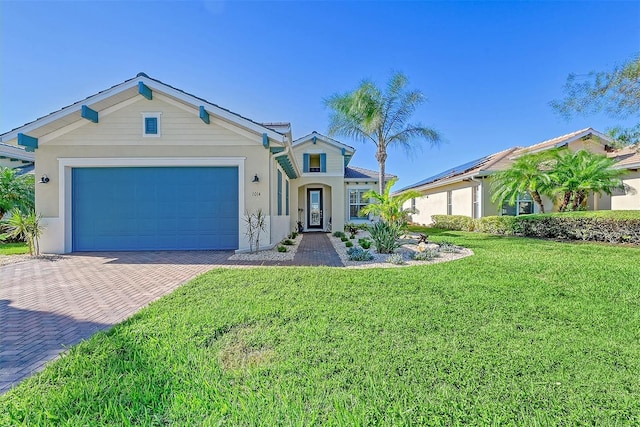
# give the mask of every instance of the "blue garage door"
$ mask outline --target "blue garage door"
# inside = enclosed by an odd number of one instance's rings
[[[126,167],[122,168],[74,168],[72,179],[73,197],[72,201],[73,251],[128,251],[151,250],[222,250],[238,248],[238,167]]]

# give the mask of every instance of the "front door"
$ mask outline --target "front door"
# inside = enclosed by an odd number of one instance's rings
[[[308,214],[307,223],[309,229],[321,229],[323,226],[323,210],[322,189],[309,189],[307,195],[308,205],[307,210]]]

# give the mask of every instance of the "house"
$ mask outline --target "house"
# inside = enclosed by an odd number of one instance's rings
[[[266,229],[261,238],[262,248],[276,245],[301,223],[305,230],[341,230],[346,222],[368,220],[358,216],[366,189],[377,188],[377,172],[348,166],[355,153],[354,148],[315,132],[293,141],[290,123],[259,123],[141,73],[135,77],[1,135],[0,143],[24,148],[35,156],[36,192],[36,211],[42,215],[45,228],[41,241],[42,252],[166,250],[248,250],[245,215],[261,211],[266,217]]]
[[[640,163],[640,155],[631,148],[616,151],[611,148],[613,141],[606,135],[591,128],[587,128],[526,147],[516,146],[457,166],[400,189],[396,194],[411,189],[421,192],[422,196],[408,201],[404,207],[413,208],[418,212],[412,216],[412,221],[421,224],[431,224],[431,215],[463,215],[475,218],[496,215],[514,215],[538,213],[538,208],[528,193],[521,195],[513,206],[506,204],[499,206],[491,202],[491,186],[489,178],[494,172],[508,168],[516,158],[525,154],[538,152],[555,148],[565,147],[573,151],[584,149],[619,159],[617,166],[630,170],[624,179],[627,191],[611,195],[592,195],[588,201],[588,209],[593,210],[624,209],[640,209],[640,199],[638,193],[640,186],[640,175],[638,171]],[[551,212],[554,208],[554,201],[543,197],[545,212]]]
[[[33,152],[28,152],[22,147],[1,143],[0,144],[0,167],[8,167],[14,169],[19,169],[18,175],[19,174],[32,172],[35,157]]]
[[[624,188],[622,191],[614,192],[611,197],[611,210],[640,210],[640,146],[637,144],[632,146],[628,146],[610,153],[609,156],[615,158],[616,162],[615,168],[622,168],[627,170],[627,174],[623,178]]]

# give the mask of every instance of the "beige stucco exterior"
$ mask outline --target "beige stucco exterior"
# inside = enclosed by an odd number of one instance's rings
[[[625,185],[624,191],[614,193],[611,197],[611,209],[616,210],[640,210],[640,170],[636,169],[633,169],[624,177],[623,182]]]
[[[474,215],[474,187],[480,186],[479,208],[480,216],[503,215],[502,208],[491,201],[492,193],[490,176],[492,172],[508,168],[515,157],[530,152],[535,152],[560,146],[564,146],[573,152],[580,150],[586,150],[601,154],[607,154],[605,147],[607,142],[595,132],[584,131],[582,137],[578,131],[575,138],[567,138],[567,142],[563,145],[557,142],[562,137],[525,148],[514,148],[492,155],[496,158],[489,161],[490,166],[484,169],[474,170],[430,183],[414,188],[423,195],[415,200],[415,206],[418,212],[412,216],[412,222],[428,225],[432,223],[431,216],[449,214],[474,217],[479,215]],[[605,194],[592,195],[588,198],[587,209],[592,210],[601,210],[640,209],[640,174],[637,170],[625,177],[623,181],[627,187],[627,191],[617,193],[612,196]],[[557,203],[547,197],[542,197],[545,212],[552,212],[557,210]],[[404,203],[404,208],[411,208],[411,201]],[[540,212],[539,207],[534,204],[534,213]],[[448,210],[449,196],[451,200],[451,210]]]
[[[342,230],[347,220],[347,208],[348,204],[345,180],[345,155],[353,155],[354,150],[352,148],[318,134],[313,133],[296,141],[293,146],[293,154],[301,170],[300,176],[292,182],[295,187],[295,199],[291,201],[294,211],[291,216],[291,228],[295,229],[297,221],[301,221],[304,230],[309,230],[309,211],[308,190],[322,190],[322,221],[321,230]],[[304,169],[304,154],[316,157],[322,154],[326,156],[325,170],[313,171]],[[309,165],[314,167],[319,165]]]
[[[47,176],[50,182],[36,185],[36,211],[42,215],[45,231],[41,239],[42,252],[63,253],[73,250],[72,174],[73,168],[94,167],[171,167],[230,166],[238,169],[238,251],[249,250],[245,214],[261,210],[266,218],[266,229],[261,238],[261,248],[275,246],[296,228],[299,218],[307,230],[308,189],[322,190],[323,218],[319,231],[342,230],[349,217],[348,193],[350,188],[367,189],[376,188],[377,182],[371,179],[362,182],[351,182],[345,178],[346,166],[355,152],[353,148],[315,132],[293,143],[289,123],[257,123],[143,75],[138,76],[86,99],[56,112],[0,136],[0,142],[16,146],[18,133],[37,139],[35,176]],[[315,163],[322,154],[322,170],[303,169],[305,153],[313,157]],[[157,117],[158,133],[150,135],[144,131],[145,117]],[[87,106],[98,114],[97,123],[82,110]],[[360,171],[371,178],[371,171]]]
[[[199,119],[197,110],[156,91],[152,101],[138,95],[101,113],[99,123],[82,120],[71,124],[53,133],[39,138],[39,147],[36,151],[36,176],[48,175],[50,183],[36,185],[36,209],[43,217],[45,228],[41,241],[42,252],[62,253],[71,251],[70,174],[72,167],[100,166],[237,166],[239,173],[240,200],[239,213],[239,250],[246,250],[248,246],[243,215],[245,211],[252,212],[260,209],[267,215],[267,230],[262,239],[262,247],[278,243],[290,230],[290,218],[284,215],[278,216],[273,197],[278,166],[269,150],[264,147],[261,135],[224,120],[212,117],[209,125]],[[160,113],[160,137],[143,136],[143,117],[144,113]],[[261,178],[258,183],[251,182],[256,173]]]

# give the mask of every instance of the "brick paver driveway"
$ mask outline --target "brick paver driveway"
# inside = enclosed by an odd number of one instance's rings
[[[168,293],[197,275],[225,262],[231,253],[227,252],[140,252],[136,253],[98,253],[65,255],[58,258],[33,260],[0,267],[0,393],[7,391],[10,387],[43,367],[46,362],[54,358],[67,347],[89,337],[98,330],[107,329],[132,315],[142,307]]]
[[[89,337],[97,331],[109,328],[127,318],[149,303],[170,292],[190,279],[215,267],[237,265],[318,265],[343,266],[325,233],[305,234],[293,261],[273,262],[235,262],[227,260],[233,253],[215,251],[78,253],[45,259],[32,260],[0,267],[0,394],[42,368],[67,347]]]

